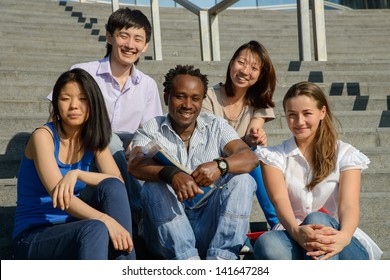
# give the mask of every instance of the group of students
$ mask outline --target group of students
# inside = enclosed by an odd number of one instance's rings
[[[228,64],[225,82],[209,88],[207,76],[191,65],[177,65],[165,74],[163,100],[169,111],[163,116],[157,85],[152,79],[134,67],[147,48],[151,34],[150,22],[141,11],[122,7],[111,15],[106,26],[107,54],[102,60],[75,65],[59,77],[50,96],[52,107],[51,121],[33,132],[24,151],[18,176],[17,201],[13,238],[15,259],[137,259],[133,241],[135,233],[143,238],[148,252],[165,259],[239,259],[240,251],[247,237],[253,198],[255,193],[272,230],[258,237],[254,245],[254,259],[380,259],[382,252],[371,238],[358,228],[361,171],[368,167],[369,159],[354,147],[338,139],[334,119],[323,91],[315,84],[308,82],[295,83],[284,96],[283,108],[292,137],[275,147],[267,147],[267,136],[262,126],[275,118],[273,96],[276,84],[276,74],[267,50],[258,41],[251,41],[238,48]],[[146,155],[144,147],[154,140],[177,161],[194,172],[188,174],[174,166],[165,165]],[[202,186],[217,186],[204,202],[194,208],[186,206],[183,202],[203,193]],[[265,189],[259,181],[259,174],[264,180]]]

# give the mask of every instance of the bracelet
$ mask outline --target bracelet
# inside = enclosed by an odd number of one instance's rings
[[[180,172],[182,170],[175,166],[164,166],[158,174],[161,181],[164,181],[165,183],[172,184],[172,180],[174,176],[175,175]]]

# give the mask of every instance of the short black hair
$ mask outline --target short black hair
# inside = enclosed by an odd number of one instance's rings
[[[204,91],[204,97],[206,97],[206,95],[208,84],[208,80],[207,75],[202,74],[198,68],[194,68],[194,66],[192,65],[178,65],[174,68],[170,69],[168,73],[165,76],[165,82],[163,83],[164,89],[164,93],[169,94],[172,92],[172,83],[175,78],[179,75],[190,75],[196,77],[198,77],[201,81],[203,85]]]
[[[121,8],[117,10],[111,14],[106,25],[106,31],[113,35],[116,29],[120,30],[124,28],[128,29],[129,28],[144,29],[146,36],[146,43],[150,43],[151,35],[152,30],[150,22],[143,12],[140,11],[140,10],[127,8]],[[106,57],[110,55],[112,50],[112,46],[107,43],[107,52],[105,56]]]
[[[81,131],[81,137],[83,141],[83,147],[88,151],[102,150],[108,146],[111,136],[111,125],[109,119],[107,110],[103,96],[99,87],[95,80],[89,73],[82,69],[75,68],[61,74],[54,85],[52,98],[53,120],[54,125],[57,131],[63,130],[62,123],[59,113],[58,101],[61,91],[65,85],[71,82],[77,83],[83,91],[87,99],[89,108],[89,116],[84,125]]]

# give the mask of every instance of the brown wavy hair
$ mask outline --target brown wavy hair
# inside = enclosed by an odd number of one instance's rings
[[[317,102],[317,107],[320,111],[325,105],[326,111],[324,119],[320,121],[320,123],[313,140],[313,159],[310,164],[313,171],[313,177],[311,182],[306,186],[310,191],[319,183],[325,179],[334,169],[336,164],[336,154],[338,134],[334,122],[336,119],[332,113],[328,104],[328,101],[324,93],[320,87],[313,83],[304,81],[294,84],[287,92],[283,100],[283,109],[286,110],[286,102],[290,99],[299,96],[307,96]]]

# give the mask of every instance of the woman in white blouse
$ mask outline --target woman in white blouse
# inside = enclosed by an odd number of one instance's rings
[[[288,126],[294,136],[275,147],[265,147],[259,146],[256,152],[261,162],[264,182],[268,193],[273,204],[280,222],[270,231],[265,233],[258,238],[254,247],[254,258],[259,259],[381,259],[382,252],[370,237],[358,228],[359,220],[359,205],[361,174],[362,170],[367,168],[370,161],[365,155],[352,146],[339,140],[330,109],[325,95],[317,85],[309,82],[301,82],[292,86],[285,95],[283,102],[283,106]]]

